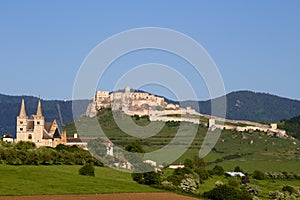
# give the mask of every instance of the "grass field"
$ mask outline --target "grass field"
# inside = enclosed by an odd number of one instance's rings
[[[300,161],[300,141],[289,138],[285,139],[275,138],[271,138],[266,135],[266,133],[256,132],[251,133],[247,132],[223,131],[218,142],[211,153],[204,158],[205,162],[212,163],[216,161],[227,170],[232,170],[235,166],[239,165],[250,173],[257,169],[267,172],[268,171],[273,171],[275,172],[284,171],[300,173],[300,168],[297,166]],[[143,139],[133,137],[125,133],[118,127],[109,111],[105,110],[97,116],[97,117],[106,136],[110,138],[115,145],[121,148],[134,141],[139,140],[147,152],[162,148],[164,146],[170,143],[177,133],[180,124],[175,122],[168,123],[155,135],[151,137]],[[197,134],[192,143],[184,154],[177,160],[173,163],[183,163],[186,158],[192,158],[198,155],[208,128],[200,125]],[[82,117],[78,122],[85,135],[95,135],[96,130],[90,119],[86,117]],[[132,118],[133,122],[141,126],[145,126],[149,124],[148,118],[140,118],[139,120]],[[73,123],[72,123],[65,126],[68,135],[70,136],[77,131]],[[233,155],[238,157],[233,159],[223,159]],[[187,138],[183,136],[179,135],[183,141]],[[152,123],[160,125],[159,122],[150,122]],[[197,125],[189,124],[187,126],[195,126]],[[176,151],[176,146],[174,146],[174,151]],[[211,164],[210,168],[215,164]]]
[[[276,190],[281,191],[282,187],[287,185],[295,187],[299,187],[299,180],[258,180],[251,179],[251,184],[253,184],[257,185],[261,189],[261,193],[259,197],[261,199],[265,199],[265,200],[269,199],[269,191],[274,191]],[[201,194],[214,188],[215,186],[215,182],[219,180],[223,182],[224,184],[228,183],[228,180],[233,178],[227,178],[224,176],[215,176],[207,180],[202,184],[200,185],[199,189]]]
[[[82,166],[69,166],[65,165],[59,166],[18,166],[0,165],[0,195],[26,195],[49,194],[92,194],[113,193],[136,192],[160,192],[162,191],[144,185],[140,185],[133,181],[130,174],[128,173],[118,171],[104,167],[95,167],[95,177],[84,176],[78,175],[78,169]]]

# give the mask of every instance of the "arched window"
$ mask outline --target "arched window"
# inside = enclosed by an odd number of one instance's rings
[[[32,140],[30,139],[32,139],[32,135],[30,133],[28,136],[28,139]]]

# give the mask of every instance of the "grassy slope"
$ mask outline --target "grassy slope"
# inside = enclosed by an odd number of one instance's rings
[[[232,170],[237,164],[250,173],[257,169],[264,171],[292,171],[300,174],[300,168],[298,167],[300,159],[300,144],[299,140],[272,138],[267,137],[265,133],[256,132],[252,133],[244,133],[232,131],[223,131],[221,136],[218,142],[215,146],[215,151],[212,151],[205,159],[206,162],[212,162],[225,156],[236,154],[240,155],[242,157],[231,160],[226,160],[218,164],[223,166],[227,170]],[[149,152],[162,147],[170,143],[170,142],[176,134],[179,126],[165,126],[158,134],[146,139],[135,138],[121,131],[115,123],[108,111],[105,111],[97,117],[101,123],[101,127],[105,133],[112,141],[116,145],[122,147],[129,143],[138,139],[142,144],[145,150]],[[174,163],[183,163],[185,158],[192,158],[199,153],[207,128],[200,125],[197,135],[188,150],[176,161]],[[79,122],[87,135],[92,135],[94,130],[89,118],[83,117]],[[76,130],[73,122],[65,127],[69,136],[71,136]],[[143,126],[149,123],[146,119],[137,120],[133,119],[135,123]],[[250,145],[250,140],[253,140],[254,144]],[[155,124],[160,122],[151,122]],[[296,145],[292,143],[296,141]]]
[[[281,191],[282,187],[287,185],[297,187],[299,187],[299,181],[297,180],[262,180],[258,181],[258,180],[251,179],[251,184],[253,184],[257,185],[261,189],[261,193],[259,197],[261,199],[269,199],[269,191],[274,191],[276,190]],[[199,189],[201,194],[214,188],[215,184],[215,182],[219,180],[223,182],[224,183],[228,183],[229,179],[236,179],[234,178],[225,178],[225,176],[214,176],[214,177],[210,179],[205,181],[204,183],[200,185]]]
[[[159,192],[159,190],[143,185],[139,185],[132,180],[130,174],[107,168],[96,167],[95,177],[91,177],[78,175],[78,169],[82,166],[16,166],[0,165],[0,195],[22,195],[45,194],[89,194],[133,192]]]

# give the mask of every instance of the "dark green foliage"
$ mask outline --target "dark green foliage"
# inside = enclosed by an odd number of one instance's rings
[[[144,184],[143,173],[132,173],[131,176],[134,181],[140,184]]]
[[[11,146],[0,145],[0,163],[4,164],[13,165],[59,165],[63,164],[70,165],[82,165],[85,163],[89,163],[93,162],[98,166],[103,166],[103,164],[92,156],[91,156],[90,152],[74,146],[69,147],[64,145],[58,145],[57,150],[56,148],[44,147],[36,148],[34,143],[28,142],[19,142],[16,144],[11,144]]]
[[[194,164],[192,160],[190,159],[185,159],[184,163],[185,167],[190,169],[194,169]]]
[[[266,175],[261,171],[257,170],[256,169],[253,173],[252,177],[257,180],[262,180],[266,179]]]
[[[204,197],[213,200],[252,200],[252,195],[251,197],[250,193],[245,190],[241,190],[237,188],[230,186],[226,185],[222,185],[216,187],[210,191],[206,192],[204,192]]]
[[[35,143],[31,142],[27,142],[22,141],[18,142],[15,146],[16,150],[27,150],[36,148],[36,147]]]
[[[94,167],[92,163],[88,163],[84,164],[79,170],[79,174],[81,175],[90,176],[95,176],[95,171]]]
[[[193,173],[190,169],[186,168],[178,168],[173,171],[172,175],[167,178],[167,180],[171,182],[175,185],[178,186],[185,177],[186,174],[193,174]]]
[[[176,127],[180,126],[180,122],[178,121],[167,121],[166,124],[168,127]]]
[[[203,180],[207,180],[209,178],[209,174],[207,170],[204,168],[197,168],[199,169],[195,169],[195,171],[198,175],[200,179],[201,184],[203,181]]]
[[[234,172],[243,172],[243,170],[238,166],[237,166],[234,168]]]
[[[235,178],[230,178],[228,181],[228,185],[235,187],[238,187],[239,185],[239,181]]]
[[[281,128],[287,131],[289,135],[293,136],[297,138],[300,138],[300,116],[296,116],[298,117],[294,117],[289,120],[285,120],[281,121],[280,125],[279,123],[279,128]]]
[[[245,120],[261,122],[275,122],[279,121],[283,119],[289,119],[293,117],[298,116],[300,112],[300,101],[284,98],[273,95],[262,93],[247,91],[236,91],[238,92],[233,92],[226,95],[227,101],[227,110],[226,117],[229,119]],[[199,106],[201,113],[206,114],[211,114],[211,101],[200,101]],[[220,103],[220,98],[219,98],[212,100]]]
[[[286,191],[290,193],[288,194],[291,194],[295,192],[295,189],[291,186],[287,186],[289,185],[285,186],[282,188],[282,191]]]
[[[125,150],[133,153],[145,153],[145,151],[142,146],[140,142],[136,141],[134,142],[133,142],[129,144],[125,147]]]
[[[222,166],[218,165],[217,165],[212,169],[213,175],[217,175],[220,176],[224,175],[224,170]]]
[[[195,168],[204,168],[205,170],[206,165],[204,159],[203,158],[199,158],[199,156],[194,156],[194,162]]]
[[[132,173],[131,175],[134,181],[135,181],[140,184],[151,185],[159,184],[161,181],[161,179],[160,174],[152,171],[153,172],[137,173]]]

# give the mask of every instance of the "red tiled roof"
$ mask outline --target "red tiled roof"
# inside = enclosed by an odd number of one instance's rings
[[[96,139],[94,138],[67,138],[67,142],[72,143],[76,143],[74,142],[78,143],[89,142],[91,140]]]

